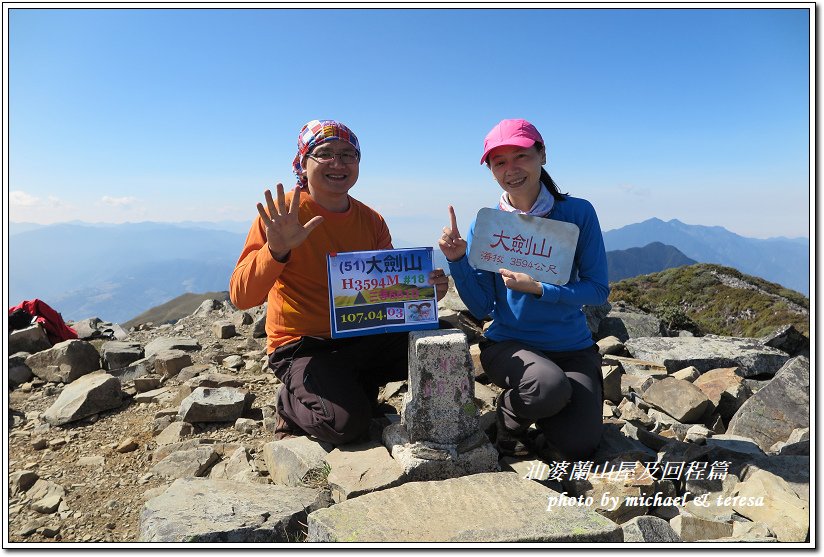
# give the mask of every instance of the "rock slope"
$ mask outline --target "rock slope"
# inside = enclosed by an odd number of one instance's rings
[[[523,459],[502,458],[499,471],[434,482],[411,482],[380,441],[383,428],[398,421],[405,381],[387,385],[378,396],[386,415],[374,418],[369,434],[355,443],[336,448],[305,437],[271,441],[278,381],[265,368],[263,308],[243,313],[224,301],[207,300],[192,314],[173,325],[143,325],[126,333],[105,323],[81,339],[46,348],[35,329],[13,333],[10,344],[34,349],[9,356],[9,542],[216,542],[375,541],[694,542],[707,541],[804,542],[809,537],[809,340],[790,326],[760,338],[696,337],[668,329],[653,317],[626,307],[585,308],[604,361],[604,436],[596,453],[586,462],[566,462],[540,452]],[[475,367],[475,402],[489,433],[498,387],[489,383],[479,365],[477,342],[483,330],[452,292],[441,304],[440,315],[466,333]],[[512,509],[529,504],[530,516],[514,516]],[[495,508],[512,516],[509,520],[490,520]],[[538,447],[540,432],[532,432]]]

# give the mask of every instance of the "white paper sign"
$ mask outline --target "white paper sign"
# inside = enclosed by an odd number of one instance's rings
[[[541,282],[558,285],[566,284],[569,280],[579,233],[578,226],[571,223],[488,208],[483,208],[477,214],[468,262],[475,268],[496,272],[501,268],[524,273]]]

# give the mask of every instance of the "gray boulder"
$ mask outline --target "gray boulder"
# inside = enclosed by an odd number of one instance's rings
[[[263,457],[266,468],[273,483],[292,486],[300,486],[313,477],[320,476],[327,465],[325,457],[334,447],[327,443],[314,440],[303,436],[269,442],[263,446]]]
[[[810,340],[807,336],[798,331],[793,325],[784,325],[771,332],[771,333],[761,338],[761,341],[764,345],[779,349],[793,356],[800,355],[808,355],[809,350]]]
[[[153,356],[148,358],[144,358],[134,361],[122,368],[109,370],[110,374],[118,378],[122,384],[130,381],[134,381],[139,378],[146,376],[146,375],[154,372],[154,363],[155,357]]]
[[[720,368],[706,372],[694,380],[693,384],[703,392],[717,408],[720,415],[724,420],[729,420],[747,399],[752,395],[752,391],[737,372],[738,368]]]
[[[154,372],[160,375],[167,379],[176,375],[183,369],[194,364],[190,354],[182,350],[176,349],[170,349],[168,350],[160,350],[154,354]]]
[[[702,391],[692,383],[672,377],[667,377],[652,384],[644,393],[644,401],[651,406],[665,413],[683,423],[697,423],[710,407],[712,403]]]
[[[624,534],[624,542],[647,543],[664,543],[681,542],[681,540],[666,520],[653,516],[639,516],[623,524],[622,527]]]
[[[146,357],[152,356],[163,350],[181,350],[190,352],[202,350],[197,340],[186,337],[161,337],[151,341],[145,346],[144,351]]]
[[[26,352],[33,354],[53,347],[44,329],[41,324],[36,323],[26,328],[13,331],[9,334],[9,343],[8,345],[9,353]]]
[[[78,420],[101,412],[119,407],[122,402],[122,394],[120,380],[108,374],[100,372],[86,375],[68,385],[64,388],[56,401],[43,413],[43,419],[51,425],[60,425]]]
[[[71,326],[78,333],[78,338],[86,340],[104,338],[109,339],[124,340],[129,335],[117,324],[102,321],[98,316],[77,321]]]
[[[25,352],[20,352],[9,357],[9,363],[8,374],[9,384],[13,389],[31,380],[34,376],[28,365],[26,365],[25,361],[29,354]]]
[[[212,446],[199,446],[193,448],[173,452],[152,467],[153,473],[168,479],[174,479],[188,477],[201,477],[219,458],[219,456]]]
[[[764,345],[754,339],[708,335],[703,337],[651,337],[633,338],[625,342],[626,349],[636,358],[661,363],[671,373],[692,365],[702,373],[717,368],[740,367],[742,377],[750,377],[761,375],[774,375],[790,357],[787,353]]]
[[[534,481],[526,481],[514,472],[476,474],[439,481],[410,482],[400,486],[366,494],[311,513],[308,522],[308,541],[316,542],[529,542],[621,542],[624,535],[618,525],[583,505],[571,504],[560,494]],[[478,513],[478,509],[495,510]]]
[[[800,355],[787,362],[769,383],[746,401],[731,419],[728,428],[727,433],[748,437],[754,440],[762,450],[767,451],[777,442],[787,440],[794,429],[809,427],[810,391],[810,360]]]
[[[85,341],[77,339],[71,339],[59,343],[51,348],[31,355],[26,358],[26,364],[31,368],[32,372],[40,378],[47,381],[69,383],[90,372],[100,370],[100,356],[96,348],[91,344]]]
[[[665,334],[665,328],[661,320],[654,316],[620,302],[613,306],[610,312],[601,320],[595,338],[601,339],[611,336],[617,337],[622,343],[632,338],[643,337],[659,337]]]
[[[308,513],[329,505],[328,497],[320,490],[298,487],[263,485],[219,479],[186,478],[177,480],[164,492],[146,502],[140,514],[139,541],[175,543],[186,542],[209,543],[221,542],[240,543],[264,543],[293,542],[300,539]]]
[[[235,422],[243,413],[247,403],[248,393],[231,387],[213,388],[199,387],[181,402],[178,414],[181,420],[190,423],[215,422]]]
[[[597,306],[583,305],[582,310],[586,317],[588,327],[594,338],[596,338],[600,327],[601,322],[610,312],[613,306],[608,302]]]
[[[253,338],[262,338],[267,336],[265,327],[266,323],[266,313],[264,310],[255,320],[252,327],[252,334]]]
[[[143,348],[139,343],[120,341],[108,341],[103,344],[101,348],[101,352],[103,364],[103,368],[107,370],[115,370],[124,368],[137,361],[143,358],[144,354]]]

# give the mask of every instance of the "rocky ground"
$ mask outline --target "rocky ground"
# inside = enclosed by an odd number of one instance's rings
[[[116,542],[137,540],[140,509],[152,489],[168,485],[169,480],[152,472],[154,451],[158,446],[154,436],[156,416],[171,405],[171,398],[158,398],[151,402],[136,402],[134,396],[125,396],[121,406],[60,426],[51,426],[42,415],[56,400],[64,387],[62,383],[46,382],[36,378],[9,392],[11,424],[9,443],[9,474],[29,470],[40,478],[62,486],[66,494],[55,513],[44,514],[33,509],[26,491],[10,497],[10,541],[97,541]],[[237,325],[238,335],[227,339],[217,339],[212,326],[228,312],[222,309],[202,309],[174,325],[150,326],[129,333],[127,340],[144,346],[155,339],[181,335],[195,339],[202,349],[189,352],[192,366],[203,366],[203,370],[233,375],[255,397],[247,416],[260,418],[264,408],[272,409],[278,388],[277,381],[272,374],[261,371],[260,363],[264,356],[265,339],[252,337],[253,323]],[[234,422],[196,424],[190,437],[201,437],[248,448],[253,461],[263,444],[271,440],[271,432],[259,427],[243,432],[236,430]],[[231,355],[242,356],[243,368],[223,367],[224,360]],[[176,375],[163,382],[164,387],[179,388],[184,382]],[[123,383],[127,394],[136,394],[132,382]],[[90,341],[100,350],[106,340]]]
[[[271,442],[274,408],[279,382],[265,368],[265,339],[261,337],[262,311],[240,312],[227,303],[206,301],[196,312],[172,325],[146,326],[127,332],[92,321],[82,324],[88,340],[70,342],[76,352],[31,347],[9,359],[9,542],[132,542],[140,540],[140,516],[146,502],[164,492],[174,479],[196,476],[273,485],[263,448]],[[623,307],[588,315],[605,359],[605,422],[608,426],[600,453],[605,459],[667,456],[689,460],[729,458],[741,487],[756,474],[790,462],[795,469],[789,484],[771,473],[769,482],[778,482],[789,507],[776,506],[773,513],[807,513],[807,526],[775,533],[785,525],[770,518],[748,518],[729,509],[717,516],[702,515],[704,532],[710,523],[724,526],[712,538],[732,538],[736,521],[756,526],[735,529],[739,540],[804,541],[809,522],[809,399],[790,409],[781,397],[799,398],[792,389],[809,394],[809,361],[803,358],[805,339],[786,331],[769,340],[701,339],[701,349],[713,353],[705,357],[677,355],[699,339],[662,337],[661,323]],[[441,313],[467,332],[476,370],[475,400],[486,426],[499,388],[487,384],[477,361],[477,340],[482,326],[467,316],[454,296],[447,299]],[[680,526],[700,515],[700,509],[682,510],[657,512],[646,507],[640,512]],[[406,384],[390,384],[380,395],[388,412],[400,411]],[[750,428],[744,405],[752,397],[751,407],[780,425]],[[197,396],[204,393],[236,398],[214,407],[198,405]],[[638,515],[637,509],[620,514],[594,509],[618,523]],[[325,473],[316,478],[302,477],[300,484],[325,489]],[[671,495],[701,486],[662,483]],[[221,421],[208,421],[196,412],[229,412]],[[506,462],[501,467],[525,474],[527,462]],[[306,524],[289,533],[291,541],[305,540]],[[90,393],[65,402],[81,386]],[[593,494],[598,482],[590,482],[580,493]],[[774,419],[770,404],[782,407],[782,415]],[[793,365],[785,372],[782,366],[800,352]],[[757,401],[753,395],[763,388],[768,395]],[[736,465],[736,459],[759,465]],[[722,352],[730,347],[735,353],[727,357]],[[781,367],[781,379],[770,381]],[[802,384],[806,361],[807,385]],[[380,440],[380,429],[371,438]],[[101,366],[110,373],[96,373]]]

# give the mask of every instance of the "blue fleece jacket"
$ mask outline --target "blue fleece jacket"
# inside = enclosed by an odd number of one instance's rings
[[[607,263],[603,238],[595,210],[589,202],[583,199],[567,196],[563,201],[556,201],[547,218],[576,224],[580,230],[570,280],[565,286],[542,283],[543,291],[541,296],[514,291],[506,287],[500,274],[471,268],[466,255],[449,265],[458,293],[472,314],[480,319],[490,316],[493,320],[485,335],[493,341],[518,340],[543,351],[567,351],[585,349],[594,343],[581,305],[600,305],[606,302],[609,293]],[[473,220],[467,240],[467,254],[470,248],[475,225]]]

